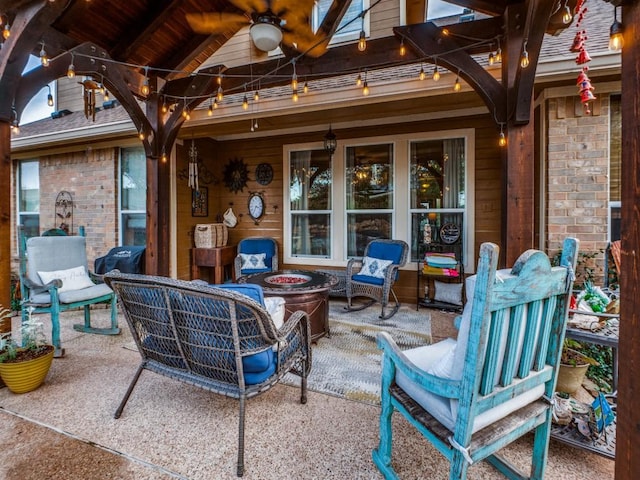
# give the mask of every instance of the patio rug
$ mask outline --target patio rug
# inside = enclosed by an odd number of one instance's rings
[[[389,320],[379,320],[380,306],[375,305],[358,312],[347,312],[344,308],[346,302],[330,300],[330,336],[319,339],[317,343],[312,345],[312,370],[308,379],[308,389],[318,392],[356,401],[372,404],[380,404],[381,351],[376,346],[376,336],[378,332],[387,331],[402,350],[424,345],[431,344],[431,324],[429,315],[424,309],[420,310],[405,305]],[[283,380],[285,384],[300,386],[300,377],[289,374]]]

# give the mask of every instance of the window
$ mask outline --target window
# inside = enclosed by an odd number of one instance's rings
[[[366,245],[372,240],[381,238],[388,239],[392,238],[392,234],[394,199],[394,185],[393,144],[361,145],[346,148],[346,165],[345,172],[346,194],[345,200],[347,217],[347,257],[363,256]]]
[[[619,240],[621,237],[621,150],[622,145],[621,134],[621,95],[611,95],[610,100],[610,145],[609,168],[609,241]]]
[[[146,245],[146,156],[143,148],[122,148],[121,153],[121,171],[120,175],[121,199],[121,245]]]
[[[463,253],[464,272],[473,272],[474,219],[474,204],[466,200],[474,197],[473,182],[475,141],[473,128],[458,130],[352,139],[338,139],[336,152],[331,156],[324,151],[320,143],[289,145],[284,148],[283,262],[294,265],[345,266],[349,258],[362,256],[368,241],[379,238],[405,240],[413,249],[412,261],[417,261],[417,248],[425,218],[431,220],[434,242],[445,224],[453,223],[460,229],[460,239],[456,243]],[[416,269],[415,263],[405,268]]]
[[[366,33],[369,29],[369,15],[365,15],[364,25],[362,19],[358,18],[364,10],[369,7],[369,0],[352,0],[335,33],[330,42],[330,44],[354,40],[359,38],[360,31],[364,29]],[[315,2],[315,7],[312,16],[312,23],[314,31],[318,29],[328,10],[332,3],[332,0],[320,0]]]
[[[452,138],[443,140],[416,141],[410,142],[410,196],[412,261],[417,261],[417,244],[425,241],[424,236],[425,227],[428,222],[431,233],[430,241],[440,243],[440,230],[443,225],[452,223],[458,226],[461,232],[464,228],[465,194],[465,161],[465,138]]]
[[[332,173],[331,158],[322,150],[291,151],[289,165],[289,205],[291,230],[290,247],[291,255],[296,256],[331,258],[331,217]]]
[[[18,225],[24,226],[24,231],[26,238],[40,235],[39,214],[39,202],[40,198],[39,177],[39,163],[37,160],[21,161],[18,166],[18,193],[17,204],[18,208],[17,219]]]

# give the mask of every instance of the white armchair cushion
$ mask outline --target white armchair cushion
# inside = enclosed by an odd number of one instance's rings
[[[64,270],[51,271],[49,272],[39,271],[38,274],[43,284],[47,284],[55,279],[60,279],[62,282],[62,287],[57,290],[60,292],[65,292],[75,290],[79,290],[96,285],[91,280],[83,266],[79,266],[77,267]]]
[[[360,275],[370,276],[376,278],[385,278],[386,268],[394,262],[390,260],[384,260],[366,256],[363,259],[363,264],[359,274]]]
[[[267,268],[265,261],[266,255],[265,253],[253,254],[244,254],[240,253],[242,263],[241,268],[242,270],[249,269],[263,269]]]

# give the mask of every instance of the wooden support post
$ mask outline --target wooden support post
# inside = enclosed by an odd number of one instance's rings
[[[0,306],[6,308],[10,308],[11,270],[11,197],[12,190],[8,185],[11,178],[11,153],[10,124],[6,121],[0,121],[0,178],[5,179],[7,188],[0,189],[5,193],[0,193]],[[0,334],[10,332],[11,330],[11,323],[10,319],[2,319],[0,322]]]
[[[640,377],[637,373],[640,369],[640,262],[638,258],[640,251],[640,110],[640,51],[637,47],[640,43],[640,3],[628,1],[622,9],[622,17],[624,21],[624,38],[625,44],[622,54],[622,133],[621,218],[621,270],[620,274],[621,296],[619,358],[619,391],[618,395],[615,479],[620,480],[634,480],[640,477],[640,457],[637,453],[640,442],[640,409],[638,409],[638,399],[640,395]]]

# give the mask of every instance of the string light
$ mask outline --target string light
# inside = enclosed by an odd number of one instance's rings
[[[570,9],[568,5],[568,0],[565,0],[564,3],[562,19],[563,24],[567,25],[570,24],[573,19],[573,16]]]
[[[495,57],[493,52],[490,52],[488,59],[488,62],[489,66],[493,66],[495,62]]]
[[[248,111],[249,105],[247,96],[245,93],[242,104],[242,109],[246,111],[247,109]]]
[[[141,130],[140,128],[138,136],[139,138],[139,139],[143,141],[145,138],[145,134],[142,128]]]
[[[167,157],[164,146],[162,150],[161,159],[162,163],[166,163],[167,161]]]
[[[222,86],[219,86],[217,90],[216,98],[219,104],[223,99],[224,95],[223,91]]]
[[[360,87],[362,84],[362,78],[361,73],[358,73],[358,75],[356,81],[356,86]]]
[[[213,106],[214,110],[217,109],[218,109],[219,105],[217,99],[218,98],[214,99]]]
[[[529,55],[527,49],[527,40],[525,40],[523,45],[523,49],[522,54],[520,60],[520,64],[521,68],[526,69],[529,65],[530,64]]]
[[[8,20],[7,21],[5,24],[2,34],[3,37],[6,41],[10,36],[11,35],[10,26]]]
[[[619,51],[624,47],[623,28],[622,23],[618,21],[617,16],[617,7],[614,6],[614,21],[610,28],[610,35],[608,47],[610,51]]]
[[[307,94],[309,90],[308,84],[305,80],[305,82],[303,86],[303,93],[306,94]]]
[[[419,73],[419,78],[421,81],[425,79],[426,76],[425,73],[424,67],[421,63],[421,67]]]
[[[42,45],[42,47],[39,54],[40,61],[42,66],[44,67],[48,67],[50,62],[45,49],[45,43],[43,40]]]
[[[54,100],[51,92],[51,88],[50,85],[47,84],[48,90],[47,101],[47,105],[51,107],[55,106],[54,105]]]
[[[505,147],[507,144],[507,140],[503,129],[503,125],[501,122],[500,127],[500,132],[499,136],[498,145],[501,147]]]
[[[253,97],[254,101],[259,101],[260,97],[259,92],[260,91],[256,90]]]
[[[108,90],[105,89],[104,91],[103,100],[104,102],[108,102],[110,97],[109,96]]]
[[[297,89],[292,91],[292,101],[295,102],[293,103],[298,102],[299,98]]]
[[[295,91],[298,89],[298,81],[296,71],[296,64],[294,60],[292,63],[293,68],[293,72],[291,82],[291,89]]]
[[[459,77],[459,72],[454,83],[453,89],[455,92],[459,92],[461,89],[461,85]]]
[[[364,29],[364,16],[365,12],[362,12],[361,17],[361,30],[359,35],[358,46],[358,50],[363,53],[366,49],[367,44],[366,43],[366,35]]]
[[[212,116],[213,115],[213,111],[214,107],[213,106],[213,102],[211,98],[210,98],[207,114],[208,116]]]
[[[148,77],[148,67],[146,67],[145,70],[145,79],[141,88],[141,94],[146,97],[149,95],[150,91],[150,87]]]
[[[74,57],[72,52],[71,57],[71,62],[68,67],[67,72],[67,76],[70,80],[71,79],[75,77],[75,74]]]
[[[402,37],[401,41],[399,51],[400,56],[405,56],[406,54],[406,48],[404,44],[404,40]]]
[[[500,44],[500,40],[498,37],[498,47],[496,51],[495,58],[495,62],[497,63],[501,63],[502,61],[502,52]]]
[[[161,110],[163,114],[166,114],[168,110],[168,106],[167,105],[166,100],[163,96],[163,101],[162,105]]]
[[[441,77],[440,73],[438,69],[437,61],[435,61],[434,64],[434,72],[432,76],[433,81],[435,82],[439,81],[440,77]]]
[[[368,96],[370,92],[367,79],[367,72],[365,69],[365,73],[364,80],[362,86],[362,92],[363,96]]]

